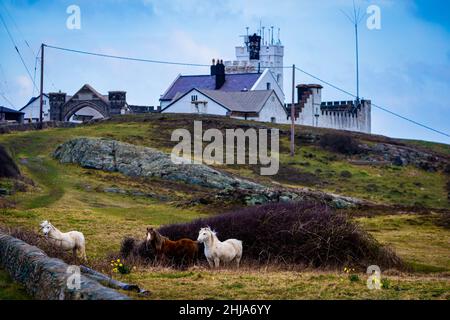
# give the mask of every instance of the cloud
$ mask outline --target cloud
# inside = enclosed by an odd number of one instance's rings
[[[152,9],[154,14],[160,16],[168,16],[172,15],[187,16],[196,16],[200,19],[204,19],[206,17],[216,17],[231,14],[237,14],[239,11],[239,5],[235,5],[236,1],[227,0],[217,1],[193,0],[172,0],[168,1],[154,0],[143,0],[144,5],[148,6]]]
[[[33,90],[33,84],[32,82],[27,75],[20,75],[15,78],[15,83],[17,87],[17,90],[19,98],[23,100],[26,100],[30,98],[32,94]]]
[[[185,62],[193,61],[198,62],[204,64],[208,64],[212,58],[220,58],[220,55],[218,51],[202,43],[197,42],[191,34],[187,32],[180,30],[174,30],[169,37],[170,41],[168,46],[170,52],[174,53],[174,56],[178,58],[178,60]]]

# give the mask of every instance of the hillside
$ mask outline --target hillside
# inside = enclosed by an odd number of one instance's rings
[[[54,158],[53,154],[58,145],[78,137],[100,137],[169,152],[176,143],[170,141],[172,130],[183,128],[193,132],[193,120],[203,120],[203,130],[210,128],[270,128],[272,124],[241,121],[221,117],[156,114],[140,116],[126,116],[70,128],[55,128],[38,131],[19,132],[0,135],[0,141],[18,165],[25,182],[10,178],[0,178],[0,188],[10,195],[0,197],[0,225],[23,226],[35,229],[41,220],[48,219],[63,230],[82,229],[89,241],[87,249],[89,258],[103,260],[110,252],[117,251],[124,236],[144,237],[146,226],[185,222],[245,206],[240,200],[229,196],[220,198],[208,188],[154,177],[130,177],[120,173],[89,169],[73,164],[63,164]],[[448,217],[450,210],[450,145],[394,139],[388,137],[297,126],[296,137],[297,152],[294,158],[289,157],[289,125],[275,125],[280,131],[280,170],[276,176],[261,176],[258,165],[215,166],[216,170],[266,186],[336,194],[364,200],[364,206],[341,209],[382,243],[390,246],[401,256],[414,273],[413,277],[399,275],[395,280],[398,286],[407,288],[409,297],[430,297],[435,283],[440,283],[437,298],[444,298],[448,288],[448,275],[450,264]],[[185,287],[189,286],[200,298],[204,296],[196,281],[199,273],[173,271],[151,272],[140,270],[130,276],[133,281],[152,286],[163,278],[167,280],[166,288],[182,278]],[[227,272],[229,281],[259,291],[257,273],[251,272],[247,279],[239,273]],[[288,290],[284,297],[281,284],[273,284],[277,297],[299,298],[316,295],[298,289]],[[341,278],[335,271],[320,278],[327,283],[333,283]],[[392,290],[376,297],[402,298],[405,292]],[[224,296],[248,298],[223,287]],[[214,287],[215,279],[205,284],[206,279],[214,278],[212,273],[204,274],[203,285]],[[322,293],[324,297],[336,297],[340,294],[333,290]],[[410,281],[424,284],[416,293]],[[293,274],[279,273],[280,279],[291,279]],[[355,298],[355,290],[347,288],[343,292]],[[270,280],[279,277],[276,271],[268,271]],[[306,274],[312,283],[318,280],[314,274]],[[158,297],[167,298],[169,294],[161,289]],[[175,286],[168,291],[176,294]],[[230,282],[217,285],[230,286]]]

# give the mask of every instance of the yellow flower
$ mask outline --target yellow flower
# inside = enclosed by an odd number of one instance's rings
[[[117,270],[119,269],[115,268],[114,267],[113,272],[117,273],[119,271]]]
[[[118,260],[116,261],[120,263],[120,259],[116,259]]]
[[[120,267],[123,267],[123,264],[119,264]]]

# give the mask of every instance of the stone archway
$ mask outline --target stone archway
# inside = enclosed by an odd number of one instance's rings
[[[95,101],[96,102],[86,101],[80,101],[72,104],[66,107],[62,116],[63,121],[64,121],[68,122],[71,118],[75,114],[82,109],[86,108],[90,108],[96,111],[102,115],[105,118],[109,117],[110,115],[108,106],[104,103]]]

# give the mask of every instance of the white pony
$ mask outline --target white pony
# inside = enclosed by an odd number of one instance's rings
[[[42,231],[44,235],[48,238],[50,242],[66,251],[72,250],[74,257],[80,257],[86,261],[87,259],[85,249],[85,239],[84,235],[80,232],[76,231],[72,231],[65,233],[61,232],[48,221],[43,221],[40,225]]]
[[[223,242],[219,241],[215,231],[213,231],[208,227],[200,229],[199,234],[197,241],[204,244],[204,252],[208,262],[211,268],[215,267],[215,269],[219,267],[220,262],[227,263],[234,261],[236,262],[237,268],[239,268],[240,261],[242,257],[243,249],[242,245],[242,241],[235,239],[229,239]]]

